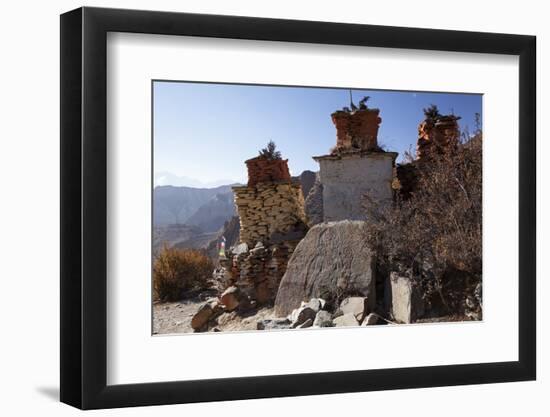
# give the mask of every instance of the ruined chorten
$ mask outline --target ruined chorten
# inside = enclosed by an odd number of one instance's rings
[[[426,119],[418,125],[418,136],[416,152],[416,159],[421,160],[437,153],[442,153],[456,148],[460,136],[458,123],[459,117],[452,115],[444,115],[436,114],[432,116],[427,115]]]
[[[455,150],[459,143],[460,134],[458,122],[460,117],[453,115],[441,115],[436,105],[432,105],[424,110],[425,118],[418,126],[418,135],[416,151],[416,158],[413,162],[399,164],[396,168],[396,174],[397,180],[395,189],[399,191],[401,198],[406,199],[410,198],[417,186],[418,176],[418,167],[423,164],[433,162],[433,157]]]

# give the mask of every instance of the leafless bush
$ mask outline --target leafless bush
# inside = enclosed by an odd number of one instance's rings
[[[161,301],[176,301],[182,298],[186,291],[190,291],[204,289],[208,287],[208,282],[214,269],[212,261],[204,254],[197,250],[169,248],[165,245],[155,260],[153,267],[153,284],[154,298]]]
[[[414,187],[404,194],[398,192],[395,203],[388,207],[377,206],[367,195],[365,204],[368,220],[368,239],[378,255],[381,268],[386,271],[406,272],[422,288],[426,300],[435,300],[434,294],[448,311],[458,312],[462,309],[467,296],[481,280],[482,266],[482,136],[479,130],[475,136],[464,141],[456,148],[433,156],[428,159],[411,162],[405,168],[414,175]]]

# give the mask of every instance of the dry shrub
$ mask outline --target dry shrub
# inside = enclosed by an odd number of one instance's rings
[[[182,298],[185,292],[204,289],[208,287],[208,282],[212,274],[214,266],[211,260],[199,250],[170,248],[164,246],[157,257],[154,261],[153,270],[153,289],[155,299],[162,301],[176,301]]]
[[[369,241],[379,256],[380,267],[387,272],[394,271],[405,273],[421,286],[426,300],[433,300],[435,294],[447,311],[461,312],[466,298],[481,281],[482,265],[482,136],[479,130],[474,137],[462,142],[457,148],[434,155],[428,159],[409,163],[407,173],[414,173],[414,188],[398,195],[393,206],[378,207],[367,197],[366,207],[368,217]]]

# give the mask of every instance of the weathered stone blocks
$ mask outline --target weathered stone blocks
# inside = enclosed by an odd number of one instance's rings
[[[248,187],[254,187],[257,183],[267,182],[290,181],[291,179],[290,173],[287,165],[288,160],[276,159],[269,159],[259,156],[245,161],[248,171]]]
[[[379,109],[361,109],[352,112],[338,111],[332,114],[332,119],[337,131],[337,140],[336,151],[355,149],[359,150],[372,151],[378,149],[377,141],[377,137],[379,126],[382,120],[379,116]]]
[[[284,183],[271,182],[269,183],[259,183],[252,187],[248,186],[237,186],[233,188],[237,208],[240,220],[240,240],[253,247],[258,241],[267,242],[273,233],[285,233],[292,229],[297,223],[306,223],[306,217],[304,209],[304,201],[300,184],[292,182]]]

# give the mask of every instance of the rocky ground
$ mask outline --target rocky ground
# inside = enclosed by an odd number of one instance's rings
[[[321,299],[313,299],[308,303],[304,303],[287,317],[277,318],[273,307],[265,307],[248,311],[226,311],[215,316],[209,323],[208,329],[200,329],[199,331],[219,332],[236,331],[248,331],[318,327],[364,326],[376,324],[398,324],[374,313],[366,314],[366,299],[361,297],[353,297],[345,299],[336,313],[331,313],[322,309]],[[191,323],[193,318],[204,305],[213,302],[204,300],[211,294],[207,293],[193,298],[177,302],[157,303],[153,305],[154,315],[153,334],[176,334],[197,332],[193,328]],[[466,321],[470,319],[464,316],[453,315],[447,316],[417,319],[416,324],[437,323]]]
[[[201,305],[204,304],[204,300],[198,297],[177,302],[163,303],[155,303],[153,306],[153,334],[193,333],[194,331],[191,325],[191,320]],[[243,316],[233,312],[228,312],[221,315],[217,319],[216,331],[236,331],[257,330],[257,322],[272,318],[273,314],[273,308],[268,307],[249,312],[248,314]]]
[[[368,299],[364,297],[354,297],[346,298],[335,311],[326,310],[327,304],[323,299],[312,298],[309,302],[303,302],[287,316],[277,316],[275,310],[272,306],[255,307],[245,302],[243,296],[236,287],[231,287],[218,298],[211,297],[211,292],[206,292],[179,302],[165,303],[157,303],[153,304],[154,314],[153,334],[166,334],[200,332],[248,331],[282,329],[298,329],[312,327],[332,327],[386,324],[386,320],[374,313],[368,314]]]
[[[191,325],[191,320],[199,307],[204,302],[198,299],[192,299],[178,302],[164,303],[153,303],[153,334],[189,333],[193,332]]]

